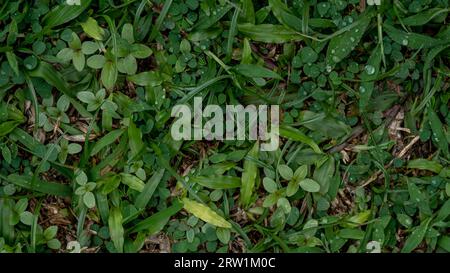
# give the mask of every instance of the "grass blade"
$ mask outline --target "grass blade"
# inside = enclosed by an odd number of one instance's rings
[[[250,206],[253,193],[255,189],[254,188],[256,183],[256,179],[258,170],[256,163],[252,160],[246,159],[244,162],[244,171],[242,175],[241,181],[240,198],[240,203],[242,207],[247,208]],[[255,143],[247,155],[252,158],[258,159],[259,149],[259,142],[255,142]]]
[[[191,177],[189,181],[200,184],[201,185],[208,188],[215,189],[224,189],[237,188],[241,186],[241,179],[237,177],[216,175],[217,176],[201,176]]]
[[[170,217],[174,215],[183,208],[183,204],[176,200],[171,206],[154,214],[146,219],[141,221],[128,232],[130,233],[134,233],[138,232],[145,231],[149,236],[155,234],[161,230],[167,223],[169,221]]]
[[[164,180],[163,178],[165,170],[164,169],[160,169],[158,170],[157,170],[145,185],[143,190],[137,197],[135,203],[135,205],[137,209],[141,209],[145,208],[153,195],[154,192],[160,183]]]
[[[44,193],[57,196],[72,196],[72,188],[67,185],[57,183],[53,182],[48,182],[41,180],[36,181],[32,186],[32,180],[33,180],[31,176],[14,174],[10,174],[10,175],[6,177],[0,174],[0,178],[1,178],[15,185],[22,187],[26,189]]]
[[[116,249],[119,253],[123,253],[124,237],[124,229],[122,225],[122,213],[120,209],[121,208],[113,207],[110,212],[108,223],[111,239]]]

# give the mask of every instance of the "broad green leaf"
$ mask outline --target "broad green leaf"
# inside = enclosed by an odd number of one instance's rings
[[[321,165],[315,169],[313,177],[315,181],[319,183],[320,185],[320,193],[325,194],[327,193],[335,171],[335,161],[333,157],[329,156],[327,160]]]
[[[288,202],[290,201],[285,198],[286,197],[282,197],[277,200],[277,207],[281,208],[285,214],[289,214],[292,208],[290,203]]]
[[[238,31],[251,40],[259,42],[272,43],[283,43],[293,41],[299,41],[303,40],[303,36],[300,35],[296,32],[285,27],[281,25],[264,24],[256,25],[246,23],[244,24],[238,24]]]
[[[70,48],[77,51],[81,50],[82,46],[81,41],[79,37],[76,33],[72,32],[72,38],[68,43]]]
[[[10,134],[9,137],[14,141],[16,141],[25,147],[35,155],[40,156],[38,157],[44,158],[47,150],[45,146],[38,141],[23,130],[19,128],[15,128]]]
[[[185,54],[189,53],[191,50],[191,46],[188,40],[184,39],[183,39],[180,44],[180,51]]]
[[[263,207],[268,208],[269,208],[276,204],[279,198],[280,198],[280,194],[278,190],[277,192],[272,193],[266,196],[263,203]]]
[[[300,185],[300,181],[301,181],[305,178],[306,178],[308,170],[308,166],[307,165],[303,165],[299,167],[298,167],[296,171],[295,170],[294,175],[291,181],[290,180],[286,189],[286,195],[289,197],[294,195],[298,190]]]
[[[76,143],[73,143],[69,144],[67,148],[68,148],[68,153],[71,154],[75,154],[79,153],[82,149],[81,145],[80,145]]]
[[[317,113],[310,111],[306,110],[302,112],[302,126],[303,126],[313,131],[319,132],[326,137],[333,139],[337,139],[351,132],[351,127],[339,120],[322,112],[323,113]]]
[[[194,182],[192,183],[197,183],[205,187],[213,189],[224,189],[237,188],[241,186],[241,179],[237,177],[229,176],[218,175],[215,175],[211,176],[200,176],[190,177],[189,181]]]
[[[279,129],[280,136],[296,141],[298,141],[304,143],[308,145],[317,153],[323,153],[317,144],[311,138],[307,136],[299,130],[287,125],[281,125]]]
[[[228,4],[225,6],[219,6],[215,12],[214,10],[210,16],[201,16],[200,18],[194,26],[193,29],[195,31],[200,30],[207,29],[215,24],[226,14],[232,9],[232,5]]]
[[[104,86],[108,89],[113,89],[117,79],[118,73],[117,68],[114,62],[112,61],[106,61],[103,67],[101,74],[101,79]]]
[[[288,166],[283,164],[278,166],[277,170],[283,179],[287,180],[291,180],[293,177],[293,170]]]
[[[445,167],[444,169],[443,167],[439,174],[440,177],[449,178],[450,178],[450,167]]]
[[[320,185],[315,181],[311,179],[307,178],[302,180],[299,182],[300,187],[304,190],[308,192],[319,192],[320,190]]]
[[[81,50],[76,50],[78,51],[73,52],[73,64],[76,70],[81,72],[84,68],[85,64],[85,57]]]
[[[310,18],[308,22],[309,26],[316,28],[322,28],[324,29],[329,28],[333,28],[335,27],[335,23],[334,25],[333,20],[321,18]]]
[[[423,66],[423,72],[422,74],[424,79],[428,78],[426,77],[427,73],[432,66],[433,62],[434,59],[443,51],[449,47],[450,47],[450,44],[445,44],[433,48],[427,53]],[[428,93],[427,96],[430,95],[432,95],[432,93]],[[426,103],[426,100],[420,103]]]
[[[412,49],[417,49],[422,48],[422,49],[435,47],[441,45],[449,43],[443,40],[437,39],[426,35],[415,33],[408,33],[398,29],[386,23],[383,26],[383,27],[389,37],[397,43]]]
[[[226,245],[229,243],[231,235],[230,229],[222,228],[217,228],[216,231],[217,239],[218,237],[219,241]]]
[[[317,58],[318,60],[318,55],[314,50],[313,48],[309,47],[304,47],[299,51],[300,55],[301,58],[303,62],[308,64],[316,62]]]
[[[140,179],[134,175],[126,173],[121,173],[122,183],[130,187],[130,188],[139,192],[142,192],[145,186],[145,183]]]
[[[24,188],[29,190],[57,196],[72,196],[72,188],[67,185],[62,184],[53,182],[48,182],[41,180],[37,179],[33,184],[33,177],[25,175],[11,174],[9,176],[5,177],[0,176],[3,179],[13,184]]]
[[[0,233],[4,239],[5,239],[9,242],[10,241],[12,242],[14,239],[15,230],[13,225],[10,224],[10,220],[13,216],[13,208],[14,204],[13,200],[9,199],[0,198]]]
[[[207,206],[198,202],[185,198],[183,198],[182,201],[184,205],[184,209],[195,216],[204,221],[210,224],[214,225],[218,227],[229,228],[231,228],[231,224],[218,214],[210,208]]]
[[[433,19],[438,16],[445,16],[449,11],[449,9],[441,8],[431,8],[431,9],[421,12],[403,19],[402,18],[402,22],[404,25],[411,26],[419,26],[423,25],[427,23]]]
[[[64,94],[70,96],[68,97],[72,97],[71,94],[70,90],[67,84],[64,80],[62,75],[57,71],[49,63],[41,61],[36,69],[30,72],[30,76],[44,79],[46,82],[53,86]]]
[[[98,45],[96,42],[88,41],[84,41],[82,44],[81,51],[82,49],[83,54],[88,55],[89,55],[93,54],[99,50],[99,46]]]
[[[365,232],[359,229],[350,229],[346,228],[348,229],[341,229],[339,232],[339,237],[346,239],[362,240],[364,238]]]
[[[333,69],[336,64],[342,61],[352,52],[359,43],[365,32],[372,18],[372,17],[367,15],[363,15],[355,24],[354,26],[347,31],[339,35],[332,38],[328,46],[326,58],[327,70],[329,73]]]
[[[445,250],[445,251],[450,252],[450,236],[449,236],[444,235],[439,238],[438,243],[439,247],[440,247]]]
[[[444,131],[444,127],[441,121],[435,111],[430,107],[428,107],[427,110],[427,115],[432,132],[432,139],[435,145],[440,148],[446,157],[450,158],[449,148],[449,144],[450,144],[446,136]]]
[[[409,237],[407,239],[401,251],[401,253],[409,253],[412,251],[421,243],[425,236],[428,230],[429,223],[431,222],[432,218],[428,218],[428,219],[421,222],[420,226],[416,227]]]
[[[441,207],[438,212],[436,217],[434,220],[435,223],[441,221],[445,221],[446,219],[450,214],[450,199],[448,199]],[[448,182],[447,185],[449,184]]]
[[[233,51],[233,46],[237,32],[237,23],[238,17],[241,11],[239,8],[235,8],[231,21],[231,23],[229,29],[227,40],[226,55],[225,59],[227,62],[230,58],[231,59]]]
[[[1,154],[3,158],[7,163],[8,161],[8,164],[12,164],[11,163],[12,158],[10,149],[6,146],[5,146],[1,148]],[[2,131],[0,131],[0,132],[4,132]],[[0,127],[1,128],[1,124]],[[1,130],[3,129],[0,129]]]
[[[364,82],[361,82],[359,89],[359,93],[360,97],[359,106],[362,111],[365,111],[368,104],[369,104],[374,87],[375,83],[374,81],[377,77],[379,73],[380,65],[382,57],[381,46],[377,45],[377,46],[372,52],[367,62],[363,71],[360,75],[360,79]]]
[[[130,81],[138,85],[143,86],[157,86],[159,85],[163,82],[159,73],[155,71],[149,71],[147,72],[143,72],[135,75],[129,76],[126,78]]]
[[[101,194],[106,195],[117,189],[120,184],[121,180],[121,176],[117,175],[110,175],[98,181],[97,182],[98,185],[101,186]]]
[[[90,17],[84,22],[80,23],[85,33],[92,38],[93,38],[100,41],[103,40],[104,32],[104,30],[99,26],[97,21],[91,17]]]
[[[13,45],[16,41],[18,33],[18,28],[17,21],[14,19],[13,18],[11,22],[9,25],[9,31],[6,42],[7,45]]]
[[[147,182],[144,187],[141,193],[136,197],[135,204],[136,208],[141,209],[145,208],[148,203],[150,200],[159,184],[163,182],[163,180],[167,179],[163,179],[165,171],[164,169],[158,169]]]
[[[263,186],[266,191],[270,193],[273,193],[278,190],[278,187],[275,181],[272,179],[268,177],[265,177],[263,180]]]
[[[397,219],[401,225],[402,224],[404,227],[409,228],[410,228],[413,222],[412,218],[409,216],[405,214],[399,214],[398,216],[397,214]]]
[[[372,213],[371,210],[364,210],[366,211],[362,211],[352,216],[348,217],[346,222],[342,225],[345,227],[354,228],[367,222],[369,219]]]
[[[302,20],[293,14],[286,6],[286,5],[279,0],[269,0],[269,5],[273,13],[279,22],[285,26],[299,32],[303,31],[302,30]]]
[[[19,125],[24,122],[22,121],[15,120],[11,120],[9,121],[1,122],[0,125],[0,137],[7,135],[11,132]]]
[[[424,170],[433,171],[431,172],[439,173],[442,169],[442,165],[435,161],[424,159],[415,159],[409,161],[407,167],[410,168]]]
[[[123,251],[124,239],[124,229],[122,225],[122,221],[123,217],[120,208],[116,207],[113,207],[110,211],[108,222],[110,236],[115,248],[120,253],[124,252]]]
[[[239,22],[240,21],[246,22],[248,23],[255,24],[255,12],[253,2],[252,0],[241,0],[242,4],[241,8],[242,10],[240,14]]]
[[[125,25],[124,23],[121,34],[122,38],[124,38],[129,44],[133,44],[135,42],[134,38],[134,34],[133,25],[129,23],[126,23]]]
[[[95,206],[95,197],[93,193],[91,192],[86,192],[83,196],[83,201],[85,205],[89,208],[94,208]]]
[[[240,202],[243,207],[246,208],[250,205],[252,196],[255,189],[256,180],[258,171],[258,168],[255,162],[249,159],[245,159],[244,164],[244,171],[242,174],[241,182],[240,197]],[[247,156],[258,160],[259,148],[259,142],[255,142],[255,143],[251,149],[248,153]]]
[[[64,62],[70,62],[68,61],[72,60],[74,53],[73,49],[69,48],[64,48],[60,51],[59,51],[57,55],[55,56],[59,59]]]
[[[81,101],[85,103],[92,104],[96,102],[97,100],[95,96],[92,92],[88,91],[82,91],[77,93],[77,98]]]
[[[129,123],[128,130],[129,146],[131,151],[132,157],[136,156],[144,147],[144,144],[142,140],[142,134],[140,129],[136,127],[136,126],[130,119],[130,125]]]
[[[227,171],[231,169],[236,166],[236,163],[234,162],[230,162],[226,161],[228,162],[223,162],[216,164],[210,165],[206,168],[204,168],[201,170],[200,170],[198,175],[201,176],[219,176],[223,174]],[[242,157],[242,159],[245,155],[245,152]]]
[[[9,51],[7,51],[6,54],[7,60],[10,66],[16,75],[17,77],[19,74],[19,69],[18,64],[17,57],[13,52]]]
[[[145,45],[141,44],[133,44],[132,46],[131,44],[130,51],[132,56],[139,59],[144,59],[149,57],[153,52],[150,48]]]
[[[61,248],[61,243],[58,239],[54,238],[55,239],[52,239],[48,241],[47,240],[47,245],[50,249],[57,250]]]
[[[137,66],[137,62],[134,56],[129,55],[124,58],[119,59],[117,65],[118,71],[122,73],[130,75],[134,75],[137,71],[138,67]]]
[[[141,221],[130,230],[130,233],[134,233],[142,231],[145,231],[149,236],[157,233],[162,230],[169,220],[171,216],[175,215],[179,211],[183,208],[183,203],[176,200],[171,206],[156,213],[145,219]]]
[[[32,213],[28,211],[24,211],[24,212],[20,214],[20,222],[21,222],[26,225],[31,226],[33,221],[33,217],[34,217]],[[0,201],[1,203],[1,199]]]
[[[214,39],[220,35],[222,33],[223,29],[218,27],[216,28],[212,28],[204,30],[200,30],[189,33],[187,37],[190,41],[197,42],[209,39]]]
[[[98,141],[95,143],[90,153],[90,156],[94,156],[96,154],[101,150],[109,145],[110,145],[113,143],[123,134],[124,130],[120,129],[118,129],[110,132],[104,136]]]
[[[45,15],[43,19],[43,25],[47,28],[52,28],[66,23],[76,18],[81,15],[86,8],[90,6],[91,0],[80,0],[80,5],[58,5]]]
[[[102,55],[93,55],[87,59],[87,65],[92,68],[95,69],[102,69],[105,64],[106,60],[104,56]]]
[[[241,64],[250,64],[252,61],[252,52],[249,40],[246,38],[244,38],[243,43],[243,48],[242,55]]]

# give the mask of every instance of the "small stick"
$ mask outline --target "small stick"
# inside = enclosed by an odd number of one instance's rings
[[[363,126],[356,126],[351,134],[343,143],[333,147],[327,152],[331,153],[339,152],[344,149],[349,145],[351,141],[361,135],[364,131],[365,130],[361,127]]]
[[[360,0],[359,6],[360,12],[364,12],[364,11],[366,7],[366,0]]]

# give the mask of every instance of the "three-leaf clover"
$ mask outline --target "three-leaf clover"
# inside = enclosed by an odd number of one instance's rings
[[[73,64],[76,70],[81,72],[84,68],[85,64],[85,56],[83,52],[82,51],[82,46],[81,41],[76,33],[72,33],[72,37],[71,41],[68,42],[69,47],[65,48],[58,52],[57,57],[59,59],[64,62],[68,62],[72,61]]]
[[[101,89],[95,94],[90,91],[84,91],[80,92],[77,94],[77,98],[83,102],[88,104],[87,109],[89,111],[94,111],[99,108],[102,104],[104,102],[106,93],[105,89]]]
[[[95,197],[92,191],[96,188],[96,183],[92,182],[88,182],[88,180],[87,176],[83,171],[79,170],[75,179],[79,187],[75,190],[75,194],[81,197],[83,202],[88,208],[92,208],[95,207],[96,202],[95,201]]]
[[[133,30],[133,26],[129,23],[124,25],[122,29],[121,38],[118,38],[118,43],[117,48],[115,51],[119,59],[117,65],[119,72],[129,75],[134,75],[137,71],[137,59],[143,59],[149,57],[153,53],[151,49],[145,45],[136,43],[135,42]]]

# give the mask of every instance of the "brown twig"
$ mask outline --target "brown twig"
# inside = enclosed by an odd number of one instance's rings
[[[396,155],[394,159],[392,159],[389,163],[384,166],[385,168],[389,168],[393,163],[395,159],[399,159],[403,157],[412,147],[420,138],[419,136],[415,136],[400,152]],[[374,181],[378,178],[382,178],[385,176],[384,175],[380,169],[379,171],[375,172],[371,177],[359,186],[357,187],[360,188],[365,187]]]
[[[330,153],[339,152],[346,148],[350,143],[352,140],[356,138],[364,132],[364,131],[363,127],[359,125],[355,127],[351,135],[347,138],[345,142],[339,145],[333,147],[329,150],[327,151]]]
[[[359,7],[360,12],[363,12],[365,10],[366,6],[366,0],[360,0]]]
[[[333,147],[326,152],[330,153],[339,152],[346,148],[346,147],[350,145],[350,142],[354,139],[358,137],[363,133],[365,132],[365,130],[361,125],[357,125],[353,130],[352,134],[342,143],[338,145]],[[386,116],[385,124],[388,125],[393,121],[401,109],[402,109],[400,105],[395,105],[392,107],[387,111],[386,110],[385,118]]]

